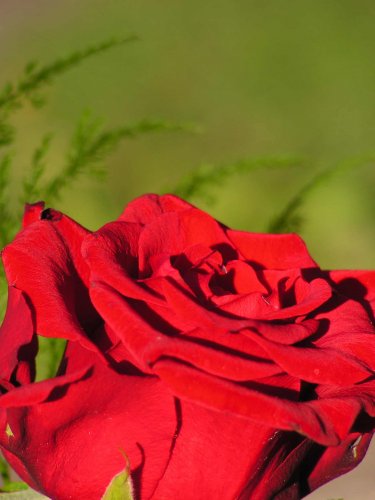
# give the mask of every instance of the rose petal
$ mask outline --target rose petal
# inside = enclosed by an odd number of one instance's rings
[[[42,396],[49,394],[48,402],[37,404],[37,398],[29,395],[23,401],[34,405],[24,408],[8,408],[8,422],[15,436],[8,438],[5,433],[0,433],[0,445],[7,451],[6,456],[24,480],[29,478],[24,475],[21,464],[29,471],[38,490],[51,498],[78,498],[84,500],[100,499],[113,476],[126,466],[125,454],[128,458],[135,487],[142,498],[150,498],[164,472],[170,456],[170,451],[177,424],[174,400],[157,379],[136,375],[130,371],[117,373],[102,363],[95,354],[83,348],[77,343],[69,343],[66,357],[68,370],[86,372],[88,366],[93,366],[92,372],[77,383],[70,384],[65,392],[61,390],[51,394],[49,389],[55,384],[75,378],[75,373],[69,373],[52,381],[33,384],[33,387],[49,387]],[[8,399],[8,403],[22,404],[21,396],[16,400],[10,393],[1,397],[0,401]],[[19,395],[31,390],[27,387],[12,391]]]
[[[159,359],[166,357],[174,357],[190,363],[210,373],[234,380],[250,380],[280,373],[280,369],[275,365],[264,359],[250,359],[240,352],[236,355],[234,351],[228,352],[218,344],[209,347],[194,341],[194,337],[187,336],[169,337],[150,325],[114,290],[104,285],[97,284],[91,291],[92,299],[102,316],[121,340],[129,352],[139,361],[141,369],[149,372],[149,367]]]
[[[318,266],[308,253],[306,246],[302,239],[297,234],[273,234],[253,233],[228,229],[226,232],[228,237],[234,246],[241,254],[245,259],[257,264],[263,268],[274,269],[309,268]]]
[[[148,275],[150,271],[148,262],[151,257],[162,253],[167,253],[172,256],[177,256],[183,252],[187,247],[198,243],[216,249],[220,249],[223,254],[228,247],[232,252],[234,251],[221,225],[208,215],[197,209],[191,208],[188,210],[165,213],[155,220],[146,225],[140,236],[139,243],[139,269],[142,276]]]
[[[360,433],[350,433],[341,444],[335,447],[326,448],[313,470],[310,474],[308,480],[310,491],[314,490],[337,477],[350,471],[361,462],[365,455],[374,433],[358,434]]]
[[[146,194],[135,199],[126,206],[122,214],[120,215],[119,220],[136,223],[146,224],[150,223],[164,213],[181,211],[192,208],[192,205],[173,195],[169,194],[161,196],[154,194]]]
[[[309,290],[304,299],[300,302],[292,306],[279,309],[272,306],[262,294],[255,293],[244,295],[226,295],[213,298],[214,303],[224,311],[242,318],[249,318],[263,320],[278,320],[307,315],[312,312],[324,303],[331,297],[332,291],[330,286],[322,279],[316,279],[307,285]]]
[[[87,231],[66,217],[62,215],[56,222],[44,220],[31,224],[18,234],[13,242],[5,247],[2,256],[8,283],[23,291],[29,299],[35,318],[37,332],[46,337],[57,337],[74,340],[79,339],[87,348],[96,349],[87,337],[85,330],[98,321],[97,315],[89,301],[88,293],[85,288],[88,270],[80,255],[80,244]]]
[[[340,385],[350,385],[364,380],[374,373],[372,370],[364,364],[362,360],[333,348],[319,348],[296,346],[289,346],[275,343],[259,336],[254,336],[254,340],[267,351],[270,357],[288,373],[302,380],[314,383]]]
[[[180,498],[183,491],[183,499],[231,499],[238,498],[243,486],[256,469],[266,460],[269,449],[269,442],[275,434],[274,430],[260,424],[249,424],[246,419],[201,407],[186,401],[182,401],[180,418],[181,428],[173,450],[172,456],[165,473],[154,494],[155,498],[165,499],[174,498]],[[244,448],[245,452],[239,453]]]
[[[296,431],[323,445],[335,447],[340,441],[331,421],[322,421],[316,411],[305,404],[270,396],[265,394],[213,376],[181,363],[170,359],[164,359],[154,363],[153,370],[170,387],[174,394],[182,399],[193,401],[206,407],[245,417],[273,428]]]
[[[42,201],[31,204],[26,203],[25,205],[22,226],[24,228],[30,224],[32,223],[40,220],[40,216],[44,209],[45,205],[46,204]]]
[[[117,222],[108,224],[95,233],[87,237],[83,243],[82,248],[82,254],[86,260],[90,268],[90,275],[91,281],[95,281],[100,280],[112,286],[124,295],[130,298],[144,301],[150,304],[156,304],[161,303],[160,297],[144,284],[131,277],[131,272],[136,272],[138,239],[141,231],[139,224],[120,222]]]
[[[20,369],[22,364],[22,375],[20,381],[20,371],[16,377],[16,381],[20,383],[30,383],[34,377],[35,365],[34,361],[37,349],[37,343],[30,309],[27,304],[22,292],[13,287],[9,287],[8,292],[8,302],[7,309],[4,321],[0,329],[0,340],[1,344],[0,359],[0,377],[10,381],[12,374],[16,368]]]
[[[351,271],[343,270],[341,271],[331,271],[328,273],[330,278],[334,281],[339,291],[348,297],[361,302],[362,303],[368,303],[371,305],[373,313],[375,314],[375,271]]]

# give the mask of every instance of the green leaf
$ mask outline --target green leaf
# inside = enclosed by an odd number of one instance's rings
[[[107,488],[101,500],[134,500],[132,483],[129,472],[128,473],[128,467],[123,471],[114,476]]]

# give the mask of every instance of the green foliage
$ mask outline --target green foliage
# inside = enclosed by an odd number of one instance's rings
[[[10,181],[10,169],[12,162],[12,155],[8,153],[3,156],[0,160],[0,241],[1,249],[6,243],[10,240],[8,240],[11,228],[14,224],[14,220],[9,210],[9,202],[7,194],[7,189],[9,185]]]
[[[166,190],[187,200],[199,199],[207,203],[214,203],[217,197],[210,192],[213,187],[221,186],[230,177],[236,174],[241,174],[264,168],[288,168],[301,163],[300,159],[293,157],[265,157],[242,159],[233,163],[220,165],[204,164],[192,170],[173,188]]]
[[[12,481],[5,484],[3,485],[1,489],[4,492],[16,492],[24,490],[28,490],[29,488],[27,484],[21,481]]]
[[[29,62],[26,66],[17,83],[6,83],[0,93],[0,147],[8,145],[14,141],[15,131],[9,122],[9,118],[12,113],[23,106],[25,102],[29,102],[35,107],[40,107],[45,104],[45,99],[40,92],[43,87],[53,82],[53,79],[72,68],[77,66],[87,59],[107,51],[117,46],[122,45],[137,40],[137,36],[132,35],[122,38],[112,38],[103,42],[90,46],[82,50],[75,51],[68,55],[57,59],[50,63],[43,66],[36,62]]]
[[[46,156],[50,147],[52,139],[52,134],[47,134],[42,139],[40,146],[36,148],[32,157],[31,166],[27,177],[25,178],[23,188],[24,186],[23,193],[21,200],[21,204],[27,201],[37,201],[37,198],[41,195],[39,187],[40,181],[43,174],[46,170]]]
[[[10,477],[8,465],[4,459],[0,455],[0,474],[2,478],[4,484],[5,484],[10,481]]]
[[[291,199],[279,215],[272,220],[268,228],[269,233],[300,232],[304,219],[302,213],[303,206],[308,197],[320,187],[328,182],[334,177],[346,171],[365,166],[375,162],[375,155],[368,155],[345,160],[320,172],[304,185]]]
[[[126,460],[126,464],[125,469],[117,474],[113,477],[104,494],[101,500],[134,500],[133,490],[133,486],[130,474],[130,465],[129,460],[125,453],[121,451],[124,456]]]
[[[48,154],[51,148],[53,135],[49,133],[44,136],[32,155],[30,164],[22,183],[22,192],[19,198],[20,206],[10,208],[9,198],[14,199],[9,192],[11,181],[11,166],[14,153],[7,153],[0,157],[0,242],[1,248],[10,242],[20,226],[21,208],[26,201],[30,203],[44,199],[51,204],[61,197],[64,189],[70,186],[81,175],[91,176],[103,173],[103,163],[107,157],[124,139],[132,139],[144,134],[157,132],[192,131],[193,127],[188,124],[177,125],[165,121],[143,120],[138,123],[109,128],[103,127],[102,121],[93,117],[92,112],[83,112],[69,144],[65,162],[60,170],[52,178],[48,171]],[[9,122],[12,113],[29,101],[38,109],[44,102],[40,94],[41,89],[59,75],[90,57],[97,55],[114,47],[133,41],[136,37],[131,36],[121,39],[112,39],[89,47],[58,59],[42,67],[36,63],[29,63],[17,83],[7,83],[0,93],[0,146],[12,145],[15,138],[15,132]],[[40,338],[37,360],[37,380],[54,377],[65,346],[65,341],[60,339],[48,339]],[[0,309],[4,312],[7,296],[7,283],[2,268],[0,274]]]
[[[58,338],[49,338],[38,336],[38,354],[36,358],[36,381],[39,381],[52,378],[56,375],[59,366],[66,346],[66,340]]]
[[[19,481],[11,481],[9,466],[2,456],[0,454],[0,473],[2,480],[3,484],[0,489],[0,492],[12,492],[17,491],[24,490],[28,489],[28,485],[26,483]],[[1,499],[5,497],[4,495],[1,495]]]
[[[101,121],[92,117],[91,113],[85,112],[79,122],[71,141],[65,166],[61,169],[60,173],[43,188],[41,190],[41,195],[49,202],[60,197],[62,189],[76,180],[78,176],[84,173],[95,175],[99,175],[103,173],[102,168],[98,167],[98,163],[102,162],[124,139],[137,137],[143,134],[155,132],[191,130],[191,125],[177,125],[161,121],[156,121],[144,120],[133,125],[125,125],[110,129],[102,129]]]

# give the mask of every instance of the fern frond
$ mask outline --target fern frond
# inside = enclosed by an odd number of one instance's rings
[[[17,84],[7,83],[0,93],[0,110],[5,108],[9,110],[18,108],[21,104],[24,97],[30,100],[35,104],[41,103],[40,97],[36,94],[42,86],[50,83],[56,77],[91,57],[107,51],[117,46],[137,40],[136,35],[131,35],[123,38],[112,38],[103,42],[90,46],[82,50],[76,51],[64,57],[59,58],[49,64],[39,67],[38,63],[34,62],[28,63],[25,68],[22,76]]]
[[[184,199],[190,200],[199,198],[207,203],[212,203],[216,201],[216,197],[210,193],[210,189],[215,186],[222,185],[226,179],[236,174],[245,173],[258,169],[267,168],[286,168],[300,164],[301,160],[294,157],[261,157],[255,158],[242,159],[233,163],[220,165],[204,164],[194,169],[185,176],[174,188],[165,190],[177,195]]]
[[[29,175],[25,178],[23,186],[23,194],[21,200],[22,205],[26,202],[31,203],[42,197],[42,194],[40,190],[40,180],[46,169],[46,164],[45,159],[50,147],[52,139],[52,134],[46,134],[42,139],[40,146],[35,150],[32,159]]]
[[[375,162],[375,155],[369,155],[348,159],[341,162],[332,167],[327,168],[315,176],[296,193],[287,204],[280,214],[273,219],[269,225],[268,232],[272,233],[299,232],[303,222],[303,218],[301,211],[303,205],[311,193],[312,193],[320,187],[328,182],[334,177],[347,171],[367,165]]]
[[[73,136],[67,159],[66,165],[61,171],[43,190],[43,195],[46,200],[51,201],[59,198],[62,190],[84,172],[95,174],[103,173],[102,169],[98,168],[98,163],[102,162],[105,157],[114,151],[121,141],[128,138],[134,138],[147,133],[169,131],[194,130],[191,125],[177,124],[177,125],[161,121],[154,121],[144,120],[136,124],[123,126],[106,130],[101,130],[101,121],[92,117],[90,113],[85,113],[82,117]]]
[[[15,222],[9,210],[9,201],[7,195],[7,189],[10,183],[10,169],[12,161],[12,154],[6,154],[1,158],[0,163],[0,247],[3,248],[9,241],[11,237],[11,232],[15,223]]]
[[[15,133],[14,134],[14,129],[7,121],[5,117],[0,115],[0,148],[6,146],[10,145],[13,141]]]

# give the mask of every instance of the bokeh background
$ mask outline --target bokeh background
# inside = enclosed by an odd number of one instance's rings
[[[113,127],[145,118],[162,118],[174,122],[195,122],[205,130],[202,134],[178,133],[156,134],[125,142],[107,161],[108,171],[107,181],[99,183],[84,179],[66,191],[58,207],[92,230],[118,215],[127,201],[145,192],[159,192],[167,186],[173,186],[193,168],[202,163],[226,164],[247,157],[290,154],[306,159],[301,165],[279,171],[259,171],[231,178],[215,191],[218,201],[214,206],[199,205],[230,226],[255,231],[265,230],[270,219],[279,213],[288,201],[316,172],[349,158],[375,153],[374,135],[375,131],[375,3],[370,0],[231,0],[68,0],[0,0],[0,83],[16,79],[27,61],[34,59],[47,62],[59,55],[117,35],[139,34],[140,42],[117,48],[87,62],[59,78],[48,91],[48,106],[40,113],[27,106],[16,115],[14,122],[19,132],[13,169],[12,200],[18,200],[21,180],[30,163],[31,155],[43,134],[53,131],[55,138],[48,160],[50,176],[63,165],[68,142],[81,111],[87,107]],[[374,268],[375,166],[371,164],[336,177],[312,193],[304,207],[305,221],[301,231],[314,258],[325,268]],[[311,500],[342,497],[346,500],[375,499],[374,451],[355,472],[311,495]]]

